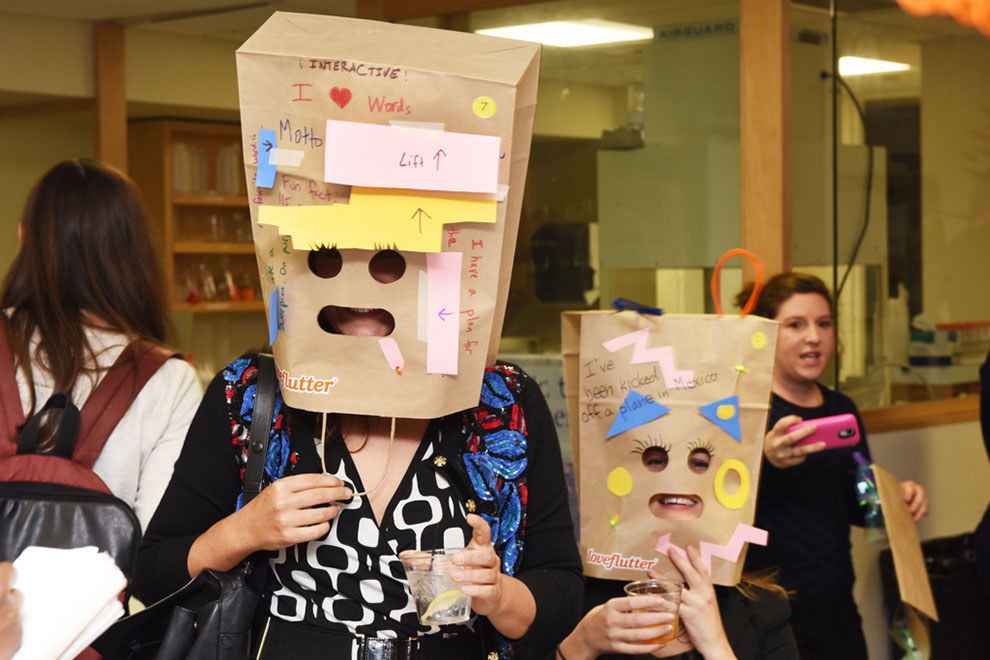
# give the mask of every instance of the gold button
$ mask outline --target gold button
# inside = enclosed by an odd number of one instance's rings
[[[497,652],[493,651],[491,652],[490,652],[488,656],[488,660],[499,660],[499,657]]]
[[[442,467],[446,465],[447,459],[443,456],[436,456],[434,459],[434,464],[438,467]]]
[[[473,499],[468,499],[465,504],[467,511],[471,513],[475,512],[476,508],[476,505]]]

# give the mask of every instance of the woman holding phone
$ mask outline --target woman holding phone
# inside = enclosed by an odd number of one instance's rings
[[[865,512],[858,502],[856,452],[871,461],[865,432],[855,404],[848,397],[817,383],[835,351],[834,304],[823,281],[812,275],[789,272],[771,277],[763,288],[753,314],[780,321],[769,414],[755,525],[769,532],[771,543],[765,547],[750,547],[746,570],[779,569],[777,579],[785,588],[795,592],[791,622],[803,659],[842,657],[846,660],[867,659],[867,651],[860,618],[852,593],[854,578],[849,537],[850,525],[863,525]],[[854,414],[859,428],[858,444],[828,449],[825,441],[797,444],[813,436],[819,428],[814,424],[792,429],[798,423],[843,414]],[[916,522],[929,512],[927,496],[921,485],[909,480],[901,483],[903,498]],[[753,289],[750,284],[737,297],[737,303],[746,303]]]

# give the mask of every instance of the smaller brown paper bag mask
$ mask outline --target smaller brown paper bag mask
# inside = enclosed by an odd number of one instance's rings
[[[752,528],[772,379],[778,323],[754,316],[678,315],[657,316],[628,312],[565,312],[563,322],[565,378],[573,429],[579,429],[575,447],[581,520],[581,548],[586,576],[627,580],[641,578],[649,567],[680,582],[681,576],[666,554],[697,545],[717,585],[738,583],[747,542],[766,543],[766,532]]]
[[[290,406],[315,411],[433,419],[477,404],[484,368],[495,360],[504,314],[532,132],[540,51],[538,44],[356,19],[276,12],[237,52],[242,131],[255,247],[283,398]],[[334,325],[340,312],[379,317],[393,324],[385,336],[350,336]],[[383,261],[392,265],[388,279],[378,276]]]

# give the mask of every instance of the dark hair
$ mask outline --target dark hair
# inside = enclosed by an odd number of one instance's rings
[[[133,184],[125,175],[110,167],[90,159],[77,159],[57,164],[37,182],[29,195],[21,221],[21,245],[3,282],[0,307],[10,315],[5,325],[11,350],[18,364],[31,364],[31,339],[37,336],[36,363],[51,375],[55,391],[69,392],[82,373],[94,370],[97,358],[85,334],[86,326],[105,328],[160,344],[165,341],[167,314],[162,279],[150,236],[146,214]],[[32,414],[38,405],[31,369],[26,369]]]
[[[820,278],[809,274],[793,272],[785,272],[773,276],[764,284],[755,307],[751,313],[760,316],[771,319],[776,317],[781,305],[794,294],[813,293],[821,295],[828,303],[830,311],[834,316],[834,303],[828,288]],[[751,281],[736,295],[735,300],[738,307],[743,308],[751,296],[754,285]]]

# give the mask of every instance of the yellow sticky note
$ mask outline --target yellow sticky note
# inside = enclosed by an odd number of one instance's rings
[[[481,197],[441,195],[407,190],[352,187],[349,203],[317,206],[259,206],[258,224],[277,226],[280,235],[291,236],[294,249],[316,249],[321,246],[334,246],[341,249],[352,248],[373,250],[388,247],[400,250],[420,252],[441,252],[443,224],[467,222],[496,223],[497,200]]]

